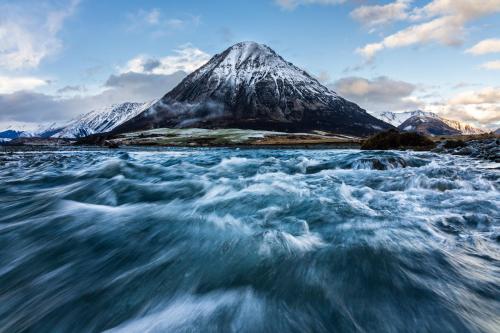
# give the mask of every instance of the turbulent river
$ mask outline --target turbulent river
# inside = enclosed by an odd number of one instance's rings
[[[500,165],[451,155],[403,152],[363,152],[352,150],[282,150],[166,149],[162,150],[88,150],[0,153],[0,332],[426,332],[500,332]]]

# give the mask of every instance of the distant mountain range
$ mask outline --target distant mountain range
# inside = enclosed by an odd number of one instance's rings
[[[165,127],[236,128],[296,132],[319,130],[359,136],[369,135],[393,127],[374,117],[355,104],[344,99],[323,85],[303,70],[286,61],[268,46],[252,42],[243,42],[234,45],[223,52],[214,56],[210,61],[187,77],[148,110],[117,127],[114,132],[118,133]]]
[[[95,110],[76,118],[64,126],[56,133],[52,135],[52,137],[61,138],[79,138],[98,133],[108,132],[111,131],[118,126],[149,108],[154,102],[142,103],[128,103],[117,104],[101,109]]]
[[[71,138],[69,139],[84,137],[93,134],[110,131],[135,116],[149,108],[156,101],[144,103],[132,103],[128,102],[119,104],[115,104],[111,106],[94,110],[86,114],[81,115],[66,123],[59,124],[55,123],[47,126],[40,126],[35,129],[28,129],[20,127],[17,129],[7,129],[0,132],[0,139],[7,141],[18,138],[32,137],[49,138]]]
[[[386,122],[402,130],[409,131],[418,131],[428,135],[464,135],[481,134],[487,132],[483,130],[462,122],[445,118],[442,117],[435,113],[416,110],[417,111],[397,112],[389,112],[373,113],[373,115]],[[427,130],[424,128],[429,127]]]

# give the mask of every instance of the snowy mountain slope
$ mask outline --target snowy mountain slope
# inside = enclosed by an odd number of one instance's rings
[[[33,137],[44,138],[78,138],[92,134],[105,132],[113,130],[117,126],[137,115],[151,106],[156,101],[144,103],[128,103],[117,104],[100,109],[94,110],[86,114],[81,115],[70,121],[59,123],[43,124],[35,126],[30,124],[14,124],[7,126],[5,130],[0,131],[0,138],[6,139],[27,138]]]
[[[47,138],[61,130],[62,126],[63,125],[55,123],[49,124],[40,124],[36,125],[29,123],[28,124],[22,123],[14,123],[5,127],[4,130],[0,131],[0,138],[7,138],[11,139],[31,137],[38,137]]]
[[[416,116],[430,117],[439,118],[437,114],[431,112],[427,112],[419,110],[414,111],[396,112],[391,112],[389,111],[377,113],[372,113],[373,115],[386,122],[396,127],[400,125],[405,121],[410,118]]]
[[[417,115],[409,118],[402,123],[398,128],[403,131],[412,132],[417,132],[422,134],[434,136],[437,135],[460,135],[461,132],[449,126],[438,117],[426,116]]]
[[[58,132],[51,136],[57,138],[78,138],[97,133],[109,132],[119,125],[140,113],[151,106],[155,102],[139,103],[128,103],[117,104],[100,109],[94,110],[86,114],[80,116],[71,121]]]
[[[214,56],[209,62],[191,74],[147,111],[118,127],[115,133],[164,127],[243,128],[253,129],[297,132],[301,131],[322,130],[345,134],[366,135],[392,127],[367,113],[355,104],[342,98],[301,69],[288,62],[267,46],[252,42],[243,42],[234,45],[223,52]]]
[[[448,126],[453,129],[457,130],[460,134],[468,135],[475,134],[481,134],[486,132],[481,129],[477,128],[465,123],[459,121],[447,119],[442,117],[435,113],[416,110],[417,111],[395,112],[389,112],[391,111],[377,113],[373,113],[374,116],[396,127],[398,127],[407,120],[413,117],[421,117],[438,119],[443,122]]]
[[[9,140],[17,138],[24,132],[15,130],[10,129],[6,129],[8,130],[0,131],[0,139],[5,139]]]
[[[457,130],[462,134],[466,135],[481,134],[485,133],[487,132],[479,128],[474,127],[466,123],[460,122],[461,121],[452,120],[444,118],[441,117],[440,119],[449,126]]]

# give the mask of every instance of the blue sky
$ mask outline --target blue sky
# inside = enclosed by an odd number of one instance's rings
[[[155,1],[39,0],[0,0],[0,124],[60,121],[108,104],[126,101],[143,101],[160,97],[175,85],[184,75],[202,64],[211,56],[240,41],[251,40],[269,45],[286,59],[303,68],[339,93],[370,111],[401,111],[419,108],[440,113],[444,116],[473,123],[479,127],[500,127],[500,0],[429,0],[425,1],[397,0],[382,1],[342,0]]]

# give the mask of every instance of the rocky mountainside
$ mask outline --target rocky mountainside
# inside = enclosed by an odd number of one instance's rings
[[[9,130],[0,131],[0,139],[6,139],[5,141],[13,139],[20,137],[20,136],[24,132],[15,130],[7,129]]]
[[[422,134],[434,136],[437,135],[459,135],[462,133],[456,129],[451,127],[439,118],[434,117],[420,116],[413,116],[405,121],[400,125],[398,127],[399,130],[410,132],[416,132]]]
[[[4,130],[0,131],[0,139],[9,139],[24,138],[37,137],[46,138],[58,132],[63,126],[59,124],[54,123],[50,124],[42,124],[38,125],[26,124],[16,124],[8,126]]]
[[[461,134],[466,135],[483,134],[487,132],[479,128],[473,127],[474,126],[459,121],[453,120],[448,119],[440,117],[441,120],[449,126],[454,129],[458,130]]]
[[[71,121],[56,133],[51,136],[55,138],[78,138],[97,133],[101,133],[111,131],[116,127],[139,114],[150,107],[155,102],[139,103],[133,103],[127,102],[120,104],[115,104],[111,106],[100,109],[94,110],[86,114],[80,116]]]
[[[111,131],[116,127],[147,109],[156,101],[144,103],[132,103],[128,102],[119,104],[115,104],[111,106],[94,110],[86,114],[81,115],[65,123],[56,123],[41,125],[36,127],[24,125],[17,125],[10,126],[5,130],[0,132],[0,140],[5,141],[20,138],[69,138],[71,139],[84,137],[93,134]]]
[[[377,113],[372,113],[373,115],[382,120],[396,127],[400,125],[405,121],[410,118],[416,116],[429,117],[440,118],[436,113],[421,111],[423,110],[414,110],[416,111],[394,112],[388,111]]]
[[[188,76],[183,81],[149,109],[116,128],[114,132],[119,133],[163,127],[239,128],[296,132],[318,130],[361,136],[392,128],[392,126],[372,116],[355,104],[342,98],[301,69],[286,61],[267,46],[251,42],[241,42],[216,55],[206,64]]]
[[[460,134],[466,135],[481,134],[485,133],[485,131],[481,129],[477,128],[465,123],[459,121],[447,119],[442,117],[435,113],[422,111],[423,110],[414,110],[416,111],[396,112],[384,112],[373,114],[373,115],[386,122],[396,127],[398,127],[408,119],[416,116],[430,118],[434,118],[440,120],[453,129],[457,130]]]

